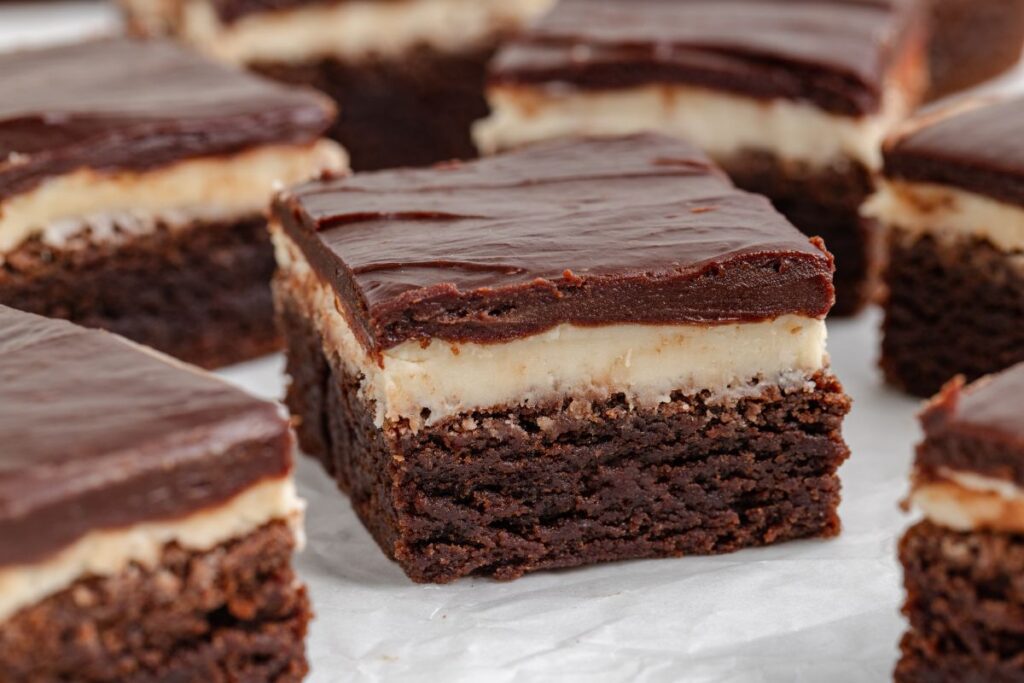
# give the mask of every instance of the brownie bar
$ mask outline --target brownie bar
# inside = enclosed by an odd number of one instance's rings
[[[896,671],[896,681],[1015,681],[1024,677],[1024,597],[1019,586],[1024,564],[1024,409],[1019,401],[1024,392],[1024,363],[966,386],[962,378],[949,382],[920,415],[925,438],[917,448],[910,502],[924,514],[924,520],[908,530],[900,545],[900,559],[904,567],[907,598],[904,611],[911,625],[902,643],[902,657]]]
[[[159,4],[142,0],[120,0],[129,24],[138,35],[172,35],[213,57],[242,66],[286,83],[312,85],[337,101],[341,115],[329,133],[350,151],[353,169],[362,170],[427,165],[447,160],[474,158],[477,153],[471,137],[471,124],[489,113],[484,93],[486,65],[499,44],[554,4],[554,0],[408,0],[402,3],[301,0],[266,2],[242,2],[165,0]]]
[[[276,404],[256,399],[213,376],[115,336],[0,306],[0,443],[0,613],[0,680],[22,681],[299,680],[307,669],[302,644],[310,612],[304,591],[291,570],[291,557],[298,543],[303,507],[294,490],[291,433]]]
[[[928,0],[930,4],[931,23],[930,56],[931,86],[929,97],[933,99],[970,87],[1004,72],[1019,62],[1024,44],[1024,0]]]
[[[911,3],[820,0],[688,0],[680,2],[567,0],[500,51],[491,69],[488,91],[494,113],[476,128],[476,139],[485,153],[562,135],[613,135],[650,130],[681,137],[702,146],[743,189],[766,194],[795,225],[813,236],[828,236],[827,244],[836,257],[838,302],[833,314],[853,314],[872,298],[877,287],[878,247],[874,225],[861,219],[858,209],[871,192],[882,140],[917,104],[925,87],[924,21]]]
[[[839,466],[849,454],[839,430],[850,403],[826,365],[823,318],[833,302],[830,256],[784,221],[765,199],[738,190],[697,150],[671,137],[638,137],[557,142],[481,161],[422,170],[367,174],[297,187],[276,200],[271,223],[280,267],[274,282],[292,382],[287,398],[303,446],[338,482],[379,544],[416,581],[446,582],[475,573],[510,580],[530,571],[624,559],[724,552],[807,536],[829,537],[838,534]]]
[[[404,426],[383,432],[375,428],[372,413],[360,398],[360,379],[324,356],[322,339],[288,300],[281,301],[291,383],[286,403],[299,422],[300,443],[306,453],[318,459],[349,496],[358,515],[382,548],[414,581],[445,582],[476,573],[510,581],[532,571],[630,559],[716,554],[804,537],[831,537],[840,533],[838,468],[849,455],[839,430],[850,403],[833,377],[816,376],[814,391],[787,394],[774,387],[730,405],[708,405],[704,396],[673,394],[671,401],[652,410],[632,409],[621,395],[593,403],[570,399],[544,405],[494,407],[461,415],[416,431]]]
[[[147,682],[168,681],[265,681],[269,683],[301,682],[308,669],[303,644],[311,615],[307,594],[290,567],[295,540],[290,529],[279,521],[205,552],[190,551],[171,543],[164,547],[154,569],[134,565],[115,576],[85,578],[9,618],[0,629],[0,663],[7,681]]]
[[[881,363],[889,382],[916,395],[929,396],[958,373],[972,380],[1024,360],[1024,146],[1021,142],[1024,99],[1017,98],[998,102],[968,102],[956,107],[925,112],[886,146],[884,176],[878,194],[865,206],[865,214],[887,225],[888,239],[884,332]]]
[[[263,214],[275,187],[345,168],[344,153],[332,142],[319,139],[334,117],[329,101],[310,90],[292,89],[206,61],[167,42],[108,39],[7,54],[0,62],[0,157],[7,161],[0,165],[0,303],[117,332],[134,340],[210,368],[250,359],[278,349],[269,284],[274,260]]]
[[[161,226],[150,234],[128,237],[120,243],[68,245],[62,248],[49,246],[37,238],[23,244],[0,264],[0,300],[19,309],[51,317],[71,319],[83,325],[111,331],[202,367],[213,368],[271,353],[279,348],[281,340],[274,322],[270,282],[274,269],[274,258],[264,217],[255,216],[240,221],[220,224],[196,222],[184,229]]]

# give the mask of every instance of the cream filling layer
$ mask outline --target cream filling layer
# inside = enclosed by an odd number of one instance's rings
[[[312,3],[302,6],[247,15],[231,23],[222,22],[208,0],[184,0],[173,10],[149,0],[122,0],[131,9],[148,25],[171,24],[178,35],[213,57],[233,63],[275,62],[296,63],[324,57],[334,57],[354,61],[373,56],[396,58],[415,48],[423,46],[447,53],[482,48],[503,34],[517,31],[554,5],[554,0],[352,0],[334,3]],[[153,12],[165,14],[165,19],[152,18]]]
[[[633,404],[654,405],[671,400],[672,391],[697,392],[708,389],[725,399],[763,391],[765,382],[802,389],[812,375],[827,366],[825,321],[789,314],[768,322],[704,326],[619,324],[591,328],[564,324],[541,334],[499,344],[453,343],[435,339],[426,346],[414,340],[385,351],[378,364],[358,341],[332,288],[320,281],[294,243],[277,227],[272,227],[282,279],[277,280],[304,309],[302,313],[317,326],[329,357],[338,357],[354,375],[361,376],[363,398],[376,404],[376,425],[406,419],[414,429],[463,413],[492,407],[541,402],[566,396],[605,397],[622,392]]]
[[[475,125],[474,137],[481,152],[488,154],[552,138],[576,135],[597,136],[619,136],[645,132],[656,132],[686,139],[719,161],[726,161],[746,151],[767,151],[784,160],[816,167],[828,167],[854,160],[873,170],[881,166],[881,143],[889,131],[909,113],[906,98],[898,88],[889,88],[879,114],[857,117],[833,115],[805,102],[783,99],[761,100],[693,86],[664,84],[598,92],[523,86],[501,86],[490,89],[489,98],[493,114]]]
[[[864,206],[862,211],[866,216],[875,218],[887,225],[915,235],[932,235],[938,237],[974,237],[986,240],[1002,251],[1011,253],[1024,251],[1024,207],[1008,204],[972,192],[938,184],[892,180],[883,180],[876,193]]]
[[[304,502],[297,496],[292,478],[288,476],[257,484],[223,504],[176,520],[140,523],[124,529],[93,531],[53,556],[37,563],[0,568],[0,623],[21,609],[68,588],[84,576],[104,577],[117,575],[135,563],[150,569],[156,567],[165,546],[173,542],[190,551],[204,552],[233,539],[244,536],[273,521],[284,521],[290,525],[300,547],[304,541],[302,533]]]
[[[915,485],[910,497],[911,503],[924,514],[926,518],[934,523],[957,531],[990,530],[1018,533],[1024,533],[1024,489],[1010,481],[983,476],[973,473],[940,468],[938,472],[939,479]]]
[[[334,141],[321,140],[309,145],[279,145],[262,147],[237,154],[191,159],[146,171],[101,171],[85,168],[48,179],[29,191],[9,197],[0,203],[0,255],[10,252],[31,237],[42,234],[44,241],[58,246],[87,227],[97,228],[100,233],[114,224],[135,231],[152,230],[157,221],[165,220],[172,225],[184,225],[192,220],[231,218],[264,212],[275,189],[305,181],[326,171],[339,172],[347,170],[347,155]],[[95,234],[94,239],[103,240],[104,234]]]

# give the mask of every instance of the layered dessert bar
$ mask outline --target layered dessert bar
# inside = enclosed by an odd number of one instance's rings
[[[911,501],[924,515],[924,520],[912,527],[900,542],[900,559],[904,567],[907,598],[904,611],[911,625],[901,644],[902,656],[894,676],[899,683],[983,681],[1018,681],[1024,674],[1024,593],[1021,589],[1024,562],[1024,363],[965,387],[961,377],[947,385],[922,413],[925,441],[918,447]]]
[[[364,170],[420,165],[477,155],[471,136],[471,123],[488,113],[484,90],[486,66],[497,45],[554,4],[554,0],[273,0],[119,0],[135,32],[147,35],[171,34],[211,56],[285,81],[313,85],[337,100],[341,113],[331,133],[351,153],[353,169]]]
[[[209,62],[167,42],[106,40],[0,55],[0,304],[112,331],[194,363],[213,368],[278,349],[270,285],[274,262],[264,215],[275,188],[345,168],[345,156],[335,142],[320,138],[334,117],[332,103],[315,92],[289,88]]]
[[[277,406],[256,399],[213,377],[111,334],[0,307],[0,555],[0,679],[7,681],[147,682],[154,681],[300,681],[307,669],[303,642],[310,614],[307,596],[292,569],[292,555],[301,536],[302,506],[292,486],[292,438]]]
[[[850,403],[829,368],[823,319],[834,300],[831,257],[777,214],[766,199],[737,190],[700,151],[672,138],[644,136],[605,140],[557,141],[485,160],[412,171],[387,171],[304,185],[276,199],[271,222],[280,267],[274,286],[288,348],[289,403],[303,447],[333,475],[380,546],[417,582],[445,582],[474,573],[510,580],[530,571],[633,558],[719,553],[803,537],[829,537],[839,532],[837,468],[849,455],[840,428]]]
[[[927,0],[930,9],[931,31],[929,54],[931,77],[930,97],[934,98],[967,88],[997,75],[1018,63],[1024,48],[1024,0]]]
[[[878,194],[864,209],[890,227],[881,366],[889,382],[916,395],[929,396],[959,372],[971,380],[1024,360],[1024,98],[993,103],[973,102],[924,114],[886,147],[884,179]]]
[[[877,237],[873,223],[860,217],[857,209],[872,189],[872,172],[879,167],[882,138],[918,103],[925,81],[923,20],[903,2],[812,0],[565,0],[535,26],[501,50],[490,73],[489,97],[495,113],[475,129],[482,151],[492,152],[547,138],[571,134],[616,135],[652,130],[688,139],[704,149],[742,188],[769,196],[781,212],[807,234],[821,236],[836,257],[837,314],[854,313],[874,292]]]

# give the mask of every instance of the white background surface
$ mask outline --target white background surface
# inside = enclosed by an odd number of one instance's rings
[[[883,388],[876,367],[878,317],[874,312],[854,321],[830,323],[830,346],[835,370],[856,402],[845,431],[854,455],[842,471],[844,532],[839,540],[801,542],[718,557],[636,562],[533,575],[511,583],[468,579],[449,586],[415,586],[383,555],[357,521],[346,500],[310,461],[299,461],[300,492],[309,500],[308,547],[297,563],[309,585],[317,614],[309,643],[314,683],[361,681],[883,681],[889,678],[903,624],[898,614],[901,578],[895,559],[896,538],[907,522],[896,506],[905,492],[913,444],[918,437],[914,414],[919,403]],[[0,3],[0,46],[46,41],[117,27],[114,11],[99,2]],[[225,371],[224,375],[269,398],[281,395],[280,359],[274,358]]]

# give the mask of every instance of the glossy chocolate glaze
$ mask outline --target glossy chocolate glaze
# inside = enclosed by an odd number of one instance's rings
[[[44,559],[91,531],[120,528],[142,522],[174,519],[222,503],[265,478],[285,476],[291,468],[291,437],[275,405],[256,399],[218,379],[110,335],[0,306],[0,567]]]
[[[890,142],[885,151],[885,174],[892,178],[949,185],[1017,205],[1024,205],[1024,98],[1018,97],[996,102],[958,102],[953,108],[933,109],[923,112],[918,119],[909,123],[906,132]]]
[[[82,168],[110,171],[123,169],[144,170],[188,158],[234,153],[265,144],[300,144],[315,141],[333,120],[334,110],[328,99],[310,90],[291,88],[209,62],[169,42],[115,38],[0,55],[0,199],[31,189],[46,178]]]
[[[362,342],[374,353],[414,338],[494,343],[542,332],[559,324],[676,323],[714,324],[768,320],[787,313],[823,317],[834,302],[831,256],[790,225],[764,198],[737,190],[701,152],[683,142],[652,134],[617,139],[558,141],[483,160],[419,170],[387,171],[307,184],[277,199],[273,214],[321,277],[336,289]]]
[[[492,69],[492,84],[568,84],[574,87],[601,89],[665,83],[681,83],[729,91],[757,98],[783,98],[805,100],[834,113],[854,116],[878,111],[889,75],[901,66],[905,49],[918,49],[923,64],[922,18],[919,11],[899,0],[615,0],[565,0],[521,38],[502,49]]]
[[[981,379],[965,387],[958,381],[951,382],[923,413],[922,421],[926,432],[930,437],[954,432],[973,435],[1001,442],[1015,444],[1017,448],[1024,449],[1024,362],[996,374]]]

